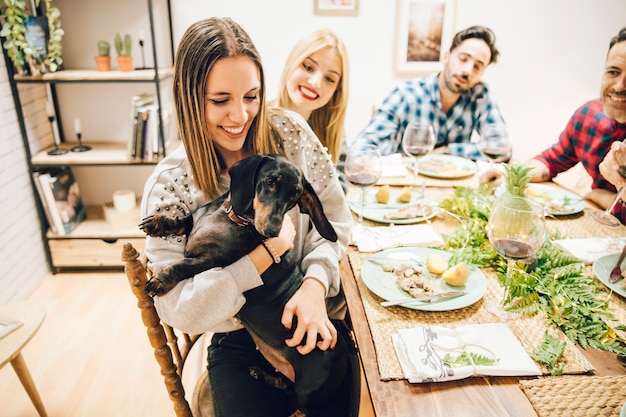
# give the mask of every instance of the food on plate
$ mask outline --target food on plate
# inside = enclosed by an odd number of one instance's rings
[[[444,160],[440,158],[432,157],[434,158],[429,158],[420,160],[418,164],[419,170],[437,173],[442,173],[444,172],[457,170],[456,166],[453,162]]]
[[[410,202],[411,198],[411,192],[409,187],[403,187],[398,195],[396,199],[398,203],[406,203]]]
[[[433,207],[425,203],[421,202],[416,204],[405,207],[395,211],[384,214],[383,218],[390,220],[402,220],[411,219],[419,217],[425,217],[431,214],[433,210]]]
[[[449,268],[448,261],[444,257],[436,253],[432,253],[427,256],[426,261],[426,266],[428,270],[431,274],[437,275],[441,274]]]
[[[422,270],[417,266],[410,264],[383,264],[382,269],[386,272],[392,272],[396,277],[396,284],[402,289],[414,297],[424,295],[429,295],[433,293],[433,289],[432,288],[422,274]]]
[[[467,283],[469,276],[469,268],[465,262],[461,262],[456,265],[447,269],[447,270],[443,272],[442,277],[448,285],[458,287],[463,286]]]
[[[432,288],[422,274],[422,270],[414,265],[408,264],[386,264],[382,267],[385,272],[392,272],[397,277],[396,284],[402,289],[414,297],[424,295],[429,295],[433,293],[433,289]]]
[[[390,198],[390,186],[388,185],[384,185],[377,190],[376,195],[376,201],[381,204],[387,204]]]
[[[545,207],[548,212],[552,214],[566,214],[571,213],[575,211],[575,208],[570,206],[566,206],[568,205],[566,204],[561,205],[553,202],[551,203],[546,205]]]
[[[542,199],[547,202],[548,202],[552,201],[552,197],[550,193],[548,192],[541,193],[529,187],[525,191],[527,195],[534,198],[538,198]]]

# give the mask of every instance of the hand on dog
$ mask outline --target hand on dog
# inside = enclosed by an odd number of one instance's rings
[[[329,319],[327,313],[325,299],[325,295],[326,291],[322,283],[313,278],[305,279],[301,287],[287,303],[283,313],[281,322],[286,329],[290,328],[295,315],[297,318],[297,326],[292,338],[285,341],[288,346],[296,348],[300,354],[304,355],[310,353],[316,346],[322,350],[333,349],[337,342],[337,331]],[[306,335],[305,345],[300,345]],[[322,341],[318,342],[318,333]]]

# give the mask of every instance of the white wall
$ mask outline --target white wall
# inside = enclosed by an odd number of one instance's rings
[[[41,238],[41,230],[33,193],[31,187],[28,169],[16,114],[4,61],[0,59],[0,128],[2,132],[0,139],[0,193],[3,197],[3,212],[0,218],[0,303],[27,298],[49,274]],[[34,102],[42,89],[28,88],[24,90],[24,104],[26,111],[33,111]]]
[[[500,62],[488,69],[485,77],[497,99],[509,125],[515,142],[515,157],[522,160],[530,157],[555,141],[573,111],[585,101],[598,96],[600,78],[609,41],[626,22],[626,0],[457,0],[456,31],[474,24],[487,25],[495,31],[501,55]],[[249,33],[260,51],[264,61],[270,97],[274,97],[282,67],[288,51],[298,38],[315,28],[328,27],[337,32],[347,45],[351,64],[351,92],[346,129],[349,141],[367,124],[372,106],[378,104],[401,78],[394,73],[393,59],[396,13],[396,2],[389,0],[360,0],[359,16],[313,16],[313,0],[239,0],[221,1],[187,0],[173,3],[175,42],[179,40],[186,27],[200,18],[211,16],[230,16],[241,24]]]

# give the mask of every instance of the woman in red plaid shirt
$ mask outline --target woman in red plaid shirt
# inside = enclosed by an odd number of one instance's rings
[[[623,151],[617,153],[625,163],[626,146],[620,143],[626,136],[626,26],[611,40],[601,84],[600,98],[585,103],[576,111],[561,134],[557,143],[529,161],[528,165],[535,169],[532,181],[546,181],[580,162],[592,178],[592,190],[583,197],[605,208],[610,204],[615,196],[616,189],[626,185],[626,181],[616,173],[617,162],[613,152],[605,158],[613,146]],[[614,208],[613,213],[622,223],[626,223],[626,204],[621,200]]]

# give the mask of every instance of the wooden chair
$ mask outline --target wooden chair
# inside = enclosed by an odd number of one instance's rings
[[[147,329],[148,338],[154,350],[154,354],[164,378],[164,382],[174,406],[174,410],[177,417],[214,417],[210,387],[206,369],[195,386],[190,405],[186,399],[182,379],[183,369],[192,347],[203,335],[191,335],[181,332],[162,322],[154,306],[152,298],[144,294],[145,285],[150,276],[144,262],[139,260],[139,253],[129,242],[123,246],[122,259],[125,264],[124,269],[133,292],[137,299],[143,322]]]

